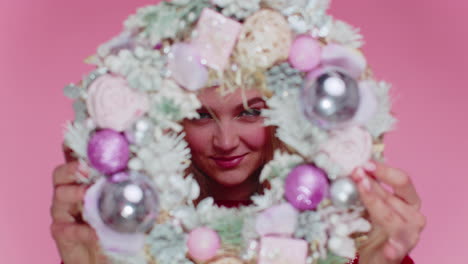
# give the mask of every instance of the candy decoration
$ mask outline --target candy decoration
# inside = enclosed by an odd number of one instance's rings
[[[298,213],[294,207],[288,203],[277,205],[270,208],[259,214],[256,220],[256,230],[258,234],[262,236],[275,234],[279,234],[289,236],[293,234],[295,230],[297,221]]]
[[[89,141],[87,151],[88,157],[92,166],[101,173],[108,175],[116,173],[125,169],[129,158],[129,144],[125,136],[111,129],[105,129],[96,132]]]
[[[217,233],[213,230],[209,228],[205,227],[201,227],[195,229],[190,232],[187,243],[189,254],[193,258],[198,261],[206,261],[212,258],[216,255],[219,248],[221,244],[220,238]]]
[[[326,71],[315,79],[307,79],[301,93],[301,102],[304,114],[308,120],[321,127],[327,129],[346,126],[354,117],[361,103],[359,89],[357,82],[347,74],[338,70],[335,69]]]
[[[99,127],[103,129],[112,129],[116,131],[121,132],[131,127],[131,125],[149,110],[149,99],[148,95],[140,91],[134,89],[130,87],[126,79],[116,75],[106,74],[99,77],[93,74],[92,83],[88,86],[86,106],[90,116],[97,125]],[[101,74],[99,71],[97,74]]]
[[[200,54],[202,59],[206,61],[206,65],[216,70],[223,70],[227,65],[241,28],[241,24],[234,20],[228,18],[210,9],[205,8],[202,13],[196,28],[197,36],[192,41],[193,46],[197,49]]]
[[[291,37],[291,31],[289,27],[288,22],[280,13],[270,10],[264,9],[247,18],[243,25],[237,45],[237,53],[240,63],[247,67],[256,68],[269,68],[279,61],[286,60],[288,57],[292,40]]]
[[[318,66],[321,60],[321,46],[319,42],[313,38],[306,35],[302,35],[295,39],[291,47],[289,55],[289,61],[294,68],[300,71],[306,72],[311,70]]]
[[[285,183],[285,195],[287,200],[296,208],[300,210],[314,210],[328,194],[328,182],[325,173],[320,169],[311,165],[300,165],[292,170],[287,177]]]
[[[303,240],[286,238],[272,237],[262,237],[261,242],[261,246],[259,259],[258,264],[285,264],[283,263],[306,264],[307,248],[307,242]]]
[[[141,175],[131,175],[128,179],[118,182],[112,182],[108,181],[104,186],[101,192],[98,202],[99,213],[103,222],[112,229],[118,232],[125,233],[144,233],[151,229],[155,222],[159,208],[158,198],[148,178]]]
[[[355,183],[348,177],[344,178],[341,178],[333,182],[330,188],[330,197],[334,204],[334,205],[345,208],[356,204],[359,199],[359,194],[356,187]]]
[[[184,43],[177,43],[172,46],[170,54],[169,53],[168,67],[171,77],[180,85],[186,89],[190,91],[195,91],[205,86],[207,82],[208,78],[208,71],[204,65],[202,65],[200,55],[195,47],[190,44]]]

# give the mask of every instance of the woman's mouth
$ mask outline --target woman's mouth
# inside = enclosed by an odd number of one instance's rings
[[[235,167],[239,165],[247,154],[242,154],[244,155],[234,156],[219,156],[211,157],[217,165],[218,166],[224,169],[230,169]]]

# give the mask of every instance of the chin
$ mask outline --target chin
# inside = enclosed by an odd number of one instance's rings
[[[241,184],[247,180],[249,175],[252,174],[241,170],[231,170],[233,171],[224,172],[220,171],[215,173],[215,175],[212,175],[211,178],[221,185],[228,187],[233,187]]]

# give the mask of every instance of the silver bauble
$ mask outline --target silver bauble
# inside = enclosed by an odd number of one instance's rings
[[[149,144],[151,141],[153,136],[154,126],[150,120],[146,118],[143,118],[137,121],[136,121],[132,129],[134,143],[138,145],[143,146]]]
[[[340,178],[332,183],[330,190],[330,194],[333,204],[339,207],[346,207],[344,208],[350,207],[356,204],[359,200],[359,194],[355,183],[349,178]]]
[[[303,87],[300,99],[305,116],[308,120],[321,127],[327,129],[343,126],[353,119],[360,105],[360,95],[357,81],[342,71],[337,69],[329,69],[316,78],[306,81]]]
[[[107,181],[102,190],[98,202],[98,206],[100,217],[106,225],[117,232],[128,233],[143,233],[151,229],[155,222],[159,209],[159,201],[155,191],[152,186],[148,178],[141,175],[132,175],[126,178],[124,177],[114,177]]]

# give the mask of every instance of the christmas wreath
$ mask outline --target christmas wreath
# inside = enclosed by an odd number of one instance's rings
[[[374,79],[360,48],[363,43],[359,30],[327,14],[330,0],[174,0],[141,8],[126,20],[121,34],[99,47],[96,54],[86,60],[97,68],[78,83],[65,86],[64,93],[74,101],[75,120],[66,125],[65,142],[79,161],[81,167],[90,177],[78,176],[81,183],[90,185],[84,201],[83,217],[97,232],[103,252],[115,263],[157,263],[161,264],[184,263],[343,263],[354,257],[356,252],[356,238],[370,230],[371,225],[363,216],[365,210],[360,202],[356,188],[349,176],[356,169],[365,168],[370,160],[381,160],[383,150],[382,135],[391,129],[395,121],[390,112],[389,85]],[[197,201],[201,189],[189,169],[191,156],[181,123],[185,119],[199,118],[196,110],[201,106],[196,94],[204,88],[218,86],[220,93],[227,94],[237,89],[260,89],[268,106],[262,113],[265,125],[275,127],[276,136],[285,147],[277,150],[261,172],[260,181],[269,185],[262,194],[252,196],[252,205],[229,209],[215,205],[212,197]]]

